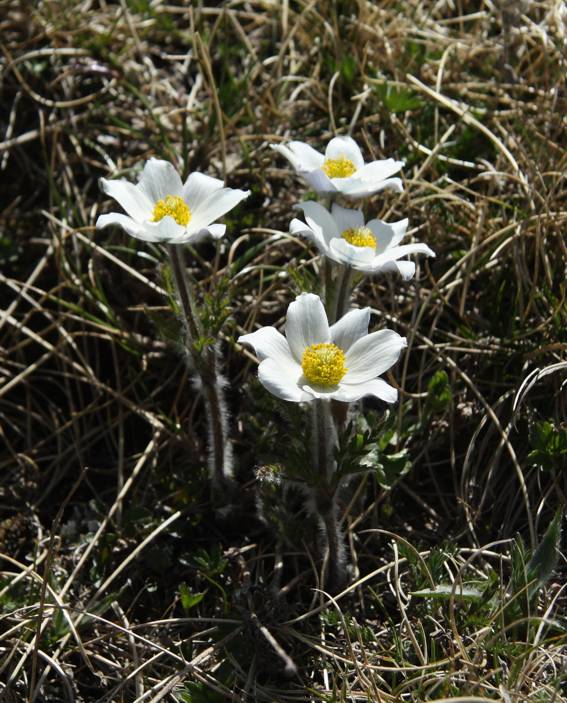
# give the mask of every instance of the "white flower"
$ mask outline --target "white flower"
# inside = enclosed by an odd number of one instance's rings
[[[238,341],[252,346],[260,361],[258,374],[260,382],[277,397],[294,402],[308,402],[318,399],[333,399],[345,402],[355,401],[366,395],[373,395],[389,403],[397,401],[397,390],[378,377],[396,363],[403,348],[407,345],[406,339],[388,329],[368,334],[370,309],[351,310],[330,328],[323,304],[316,294],[302,293],[288,308],[285,330],[285,337],[273,327],[264,327],[252,333],[241,336]]]
[[[332,139],[327,146],[324,156],[304,142],[293,141],[286,145],[270,144],[272,148],[288,159],[298,174],[304,178],[312,188],[320,194],[333,195],[341,194],[353,198],[362,198],[367,197],[387,188],[400,192],[403,190],[401,179],[390,177],[401,169],[404,162],[388,159],[365,163],[359,147],[351,137],[341,136]]]
[[[291,234],[306,236],[314,242],[322,254],[337,262],[367,273],[398,271],[405,280],[412,278],[415,272],[415,264],[410,261],[398,261],[407,254],[422,253],[432,257],[436,254],[425,244],[421,243],[398,245],[405,235],[408,224],[407,219],[389,224],[378,219],[374,219],[365,224],[362,211],[344,208],[334,203],[330,212],[317,202],[309,201],[296,206],[303,210],[307,224],[296,218],[290,224]]]
[[[222,181],[198,172],[191,173],[184,184],[176,170],[169,162],[152,158],[145,164],[138,183],[134,185],[128,181],[100,179],[102,189],[119,203],[128,215],[112,212],[98,217],[96,227],[101,228],[111,225],[119,225],[130,235],[145,241],[180,244],[190,241],[194,243],[208,234],[216,239],[224,235],[227,226],[220,224],[211,224],[249,195],[249,191],[225,188]]]

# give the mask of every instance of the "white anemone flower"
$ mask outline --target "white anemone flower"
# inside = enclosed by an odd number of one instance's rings
[[[356,142],[349,136],[340,136],[332,139],[326,147],[325,156],[307,144],[300,141],[291,141],[288,145],[270,144],[272,148],[287,158],[299,175],[304,178],[317,193],[331,196],[340,194],[352,198],[365,198],[387,188],[400,192],[403,188],[401,178],[390,178],[401,169],[404,163],[390,158],[366,163]]]
[[[222,237],[227,229],[224,224],[211,224],[249,195],[249,191],[224,187],[223,181],[198,172],[191,173],[184,184],[173,165],[166,161],[152,158],[145,164],[137,185],[122,179],[112,180],[100,179],[103,191],[117,201],[128,214],[114,213],[99,216],[95,227],[100,228],[117,224],[132,236],[145,241],[178,244],[189,242],[193,243],[208,235],[216,239]]]
[[[368,334],[370,308],[351,310],[333,325],[329,326],[323,303],[316,294],[302,293],[288,308],[284,336],[273,327],[264,327],[252,333],[241,336],[238,342],[252,346],[260,362],[258,376],[264,387],[277,397],[291,402],[309,402],[319,399],[352,402],[370,394],[388,403],[397,401],[397,390],[379,377],[396,363],[403,348],[407,346],[406,339],[388,328]]]
[[[309,201],[296,206],[303,211],[307,224],[298,219],[293,219],[289,226],[292,234],[304,236],[312,240],[322,254],[339,263],[367,273],[398,271],[405,280],[411,279],[415,273],[415,262],[398,260],[402,257],[411,254],[419,253],[434,257],[435,253],[425,243],[416,243],[404,245],[399,244],[405,235],[408,224],[407,219],[389,224],[378,219],[373,219],[365,223],[362,211],[345,208],[334,203],[330,212],[317,202]]]

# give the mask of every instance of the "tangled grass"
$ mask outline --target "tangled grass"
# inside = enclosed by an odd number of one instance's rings
[[[0,1],[1,67],[0,355],[1,481],[0,494],[0,700],[11,701],[354,701],[565,701],[567,664],[565,559],[558,546],[561,510],[566,504],[566,243],[565,60],[567,13],[561,0],[407,2],[354,0],[209,2]],[[375,325],[394,327],[408,337],[409,349],[390,380],[400,388],[401,401],[385,420],[383,407],[365,402],[366,431],[381,428],[382,461],[374,474],[361,474],[345,491],[342,516],[350,550],[352,583],[334,598],[321,590],[317,527],[293,489],[273,479],[275,465],[302,448],[303,412],[267,397],[254,378],[253,356],[233,340],[258,324],[280,324],[289,301],[302,289],[317,290],[320,263],[309,246],[286,233],[301,190],[290,170],[265,145],[298,137],[320,148],[335,132],[355,135],[370,158],[405,158],[403,195],[374,197],[376,215],[390,220],[408,217],[415,233],[438,252],[407,284],[389,276],[366,279],[358,288],[358,304],[373,307]],[[142,246],[117,229],[95,233],[93,223],[107,205],[97,187],[99,177],[124,176],[150,155],[168,159],[186,173],[200,169],[253,193],[227,220],[228,236],[219,247],[200,245],[188,256],[206,312],[206,328],[222,340],[242,496],[240,510],[221,518],[209,504],[202,401],[190,383],[166,258],[158,246]]]

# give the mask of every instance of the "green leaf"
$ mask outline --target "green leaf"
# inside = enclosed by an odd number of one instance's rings
[[[353,82],[357,74],[357,63],[355,59],[352,55],[347,55],[341,60],[340,65],[340,72],[342,77],[347,85],[351,85]]]
[[[551,576],[557,564],[561,537],[562,510],[558,510],[528,564],[526,569],[528,582],[535,581],[529,588],[529,597],[534,596],[540,588],[544,586]]]
[[[294,289],[294,293],[298,294],[304,292],[320,292],[321,284],[319,278],[311,271],[307,267],[288,264],[286,267],[287,272]]]
[[[563,467],[567,466],[567,428],[560,427],[558,428],[550,421],[546,421],[548,420],[535,423],[530,432],[530,443],[533,448],[528,457],[534,465],[543,470],[551,470],[557,467]]]
[[[193,593],[185,583],[181,583],[179,589],[180,600],[182,607],[186,612],[188,611],[202,601],[207,591],[203,592]]]
[[[447,373],[443,370],[438,370],[429,381],[427,389],[426,411],[430,414],[441,414],[447,410],[452,400],[452,393]]]
[[[455,599],[468,600],[481,600],[484,594],[483,591],[471,586],[446,584],[441,584],[432,589],[424,589],[417,591],[411,592],[412,596],[427,598],[450,599],[452,594]]]
[[[516,594],[526,587],[527,577],[526,563],[528,558],[525,545],[520,535],[517,535],[511,549],[511,584],[512,592]]]
[[[183,326],[179,318],[169,313],[164,313],[163,311],[155,312],[151,310],[145,305],[143,305],[145,313],[153,323],[155,327],[157,335],[163,340],[171,344],[179,344],[183,337]]]
[[[403,449],[400,451],[389,455],[381,454],[379,461],[376,467],[376,476],[378,481],[382,488],[389,490],[405,475],[410,471],[412,464],[407,450]]]
[[[188,682],[184,684],[184,690],[177,694],[179,700],[185,703],[223,703],[226,699],[215,691],[207,687],[204,683],[198,682]]]
[[[209,551],[201,549],[194,558],[194,563],[203,575],[210,577],[217,575],[222,574],[228,562],[222,555],[221,547],[217,543],[211,547]]]
[[[418,94],[413,91],[403,88],[396,88],[390,85],[380,85],[374,88],[380,99],[388,111],[394,113],[402,113],[408,111],[417,109],[422,106],[422,101]]]

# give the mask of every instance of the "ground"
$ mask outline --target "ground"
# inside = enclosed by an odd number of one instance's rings
[[[157,0],[0,2],[1,65],[0,118],[0,428],[2,433],[0,503],[0,699],[8,701],[367,701],[566,701],[565,560],[561,548],[561,517],[566,501],[567,440],[565,378],[566,287],[565,70],[567,11],[560,0],[407,2],[352,0],[167,3]],[[306,444],[307,409],[272,398],[256,380],[256,359],[235,340],[261,325],[282,325],[288,304],[303,290],[320,291],[323,264],[310,244],[287,234],[295,203],[308,197],[306,186],[268,145],[299,138],[322,150],[333,135],[351,133],[368,159],[403,158],[404,193],[380,193],[365,204],[368,214],[392,221],[409,217],[411,237],[430,244],[436,259],[419,259],[416,277],[406,282],[392,274],[361,278],[352,306],[373,308],[372,330],[387,326],[408,337],[408,349],[387,379],[401,390],[397,406],[364,400],[352,441],[375,443],[375,464],[343,485],[340,497],[342,527],[348,544],[349,585],[332,597],[321,582],[321,534],[298,485],[270,479],[298,459]],[[133,179],[151,156],[171,161],[185,175],[197,169],[252,192],[248,200],[226,216],[227,234],[217,245],[207,241],[184,250],[207,331],[216,339],[223,359],[235,452],[237,499],[225,510],[211,491],[206,458],[207,421],[184,344],[167,255],[162,247],[134,240],[118,228],[95,231],[96,216],[116,208],[98,187],[100,177]]]

